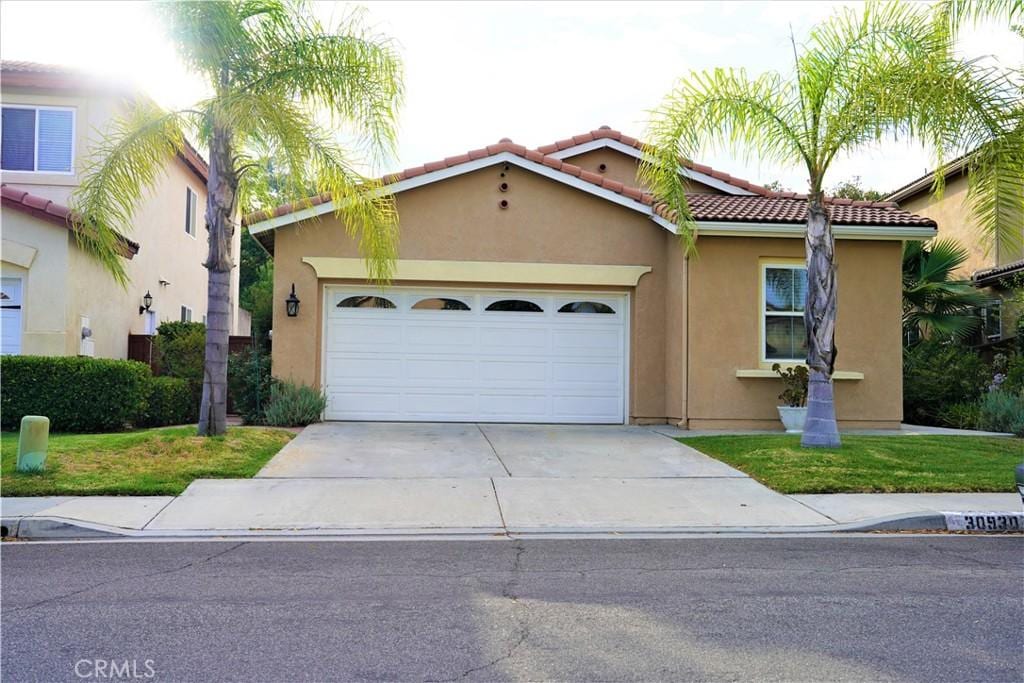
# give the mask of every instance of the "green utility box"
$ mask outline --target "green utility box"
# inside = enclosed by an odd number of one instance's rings
[[[31,416],[27,415],[22,418],[19,436],[19,442],[16,466],[17,472],[41,472],[44,468],[48,445],[49,419],[44,416]]]

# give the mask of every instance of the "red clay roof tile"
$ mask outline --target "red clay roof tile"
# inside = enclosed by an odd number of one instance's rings
[[[0,195],[3,207],[26,213],[35,217],[66,228],[75,233],[82,228],[81,223],[73,213],[66,207],[43,197],[33,195],[26,191],[5,184],[0,186]],[[123,255],[129,259],[139,251],[139,244],[121,235],[117,235],[118,240],[124,249]]]
[[[756,193],[751,195],[687,194],[693,219],[700,221],[715,221],[789,223],[803,223],[806,215],[806,196],[791,192],[776,192],[703,165],[684,161],[685,166]],[[497,144],[384,176],[383,182],[390,183],[417,177],[423,174],[502,153],[509,153],[578,178],[647,205],[653,205],[653,196],[639,188],[631,187],[547,155],[547,153],[575,146],[575,140],[587,134],[530,150],[505,138]],[[855,202],[826,198],[826,204],[831,207],[834,222],[840,224],[934,226],[934,221],[900,210],[891,202]],[[589,134],[595,139],[614,139],[639,149],[644,146],[639,141],[607,127],[603,126]],[[300,202],[279,207],[273,213],[278,216],[296,211],[309,204]],[[245,216],[246,225],[266,219],[266,211]],[[655,214],[671,220],[670,213],[663,203],[653,208]]]

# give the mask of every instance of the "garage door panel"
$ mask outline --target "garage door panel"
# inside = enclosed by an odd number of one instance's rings
[[[470,349],[477,345],[477,332],[476,327],[470,324],[453,324],[449,325],[412,323],[407,326],[406,341],[411,344],[424,350],[436,347],[440,349]]]
[[[439,381],[443,383],[458,382],[474,382],[476,377],[475,365],[472,361],[456,358],[410,358],[405,361],[406,376],[413,382],[422,381]]]
[[[616,391],[621,379],[621,366],[613,362],[554,362],[552,366],[552,379],[556,385],[585,383],[592,384],[606,384]]]
[[[336,415],[346,415],[346,419],[362,419],[371,420],[402,419],[401,402],[402,394],[396,391],[392,392],[367,392],[349,388],[339,391],[332,390],[327,393],[328,401],[326,411],[327,416]]]
[[[402,363],[400,359],[377,356],[368,354],[363,356],[348,356],[341,354],[330,354],[326,365],[328,369],[327,378],[330,386],[361,380],[386,380],[400,381],[402,373]]]
[[[555,418],[567,421],[580,422],[607,422],[610,416],[619,414],[620,408],[620,396],[612,394],[602,396],[572,394],[568,395],[557,395],[552,397],[553,414]]]
[[[330,351],[341,350],[356,350],[361,349],[374,350],[383,347],[401,348],[403,344],[403,331],[400,321],[388,321],[356,319],[341,319],[332,320],[329,325],[328,334],[332,342]]]
[[[328,395],[327,419],[374,420],[615,423],[623,422],[625,395],[625,354],[628,320],[625,296],[581,294],[496,293],[492,291],[445,293],[429,290],[392,288],[385,296],[396,305],[396,309],[328,308],[325,330],[325,379]],[[580,300],[606,302],[616,313],[557,313],[559,302]],[[535,302],[544,312],[485,311],[488,301],[515,300]],[[436,302],[447,297],[464,302],[471,310],[412,308],[416,303],[431,298],[433,306],[453,305]],[[364,289],[331,287],[328,301],[367,296]]]

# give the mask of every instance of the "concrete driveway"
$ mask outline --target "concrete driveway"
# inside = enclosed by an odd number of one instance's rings
[[[276,455],[256,476],[263,478],[440,478],[651,478],[746,477],[741,472],[652,430],[638,426],[488,424],[376,423],[340,422],[311,425]]]

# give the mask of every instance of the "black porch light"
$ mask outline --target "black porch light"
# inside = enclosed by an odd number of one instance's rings
[[[300,301],[295,292],[295,286],[292,282],[291,291],[285,301],[287,317],[297,317]]]
[[[148,290],[147,291],[143,298],[143,306],[140,306],[139,311],[140,315],[147,311],[149,311],[153,301],[153,297]]]

